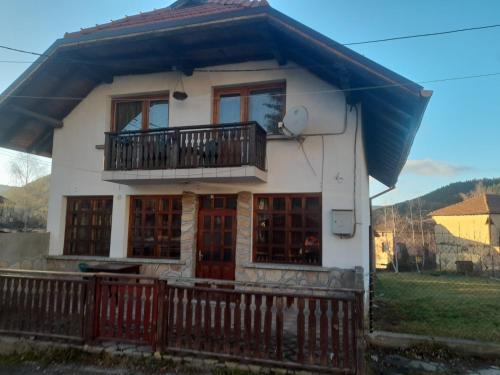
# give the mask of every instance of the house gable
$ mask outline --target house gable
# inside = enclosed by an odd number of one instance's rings
[[[52,135],[55,128],[61,126],[61,122],[98,84],[111,82],[115,76],[141,74],[176,70],[190,76],[194,70],[224,64],[273,59],[283,66],[290,60],[306,68],[319,77],[344,91],[349,102],[362,104],[363,129],[369,174],[387,185],[394,185],[405,162],[430,96],[422,87],[410,81],[280,13],[261,1],[243,1],[208,0],[204,1],[177,1],[172,7],[157,11],[169,16],[162,17],[157,13],[129,17],[106,25],[69,34],[64,38],[58,40],[17,80],[0,96],[0,146],[47,156],[52,154]]]

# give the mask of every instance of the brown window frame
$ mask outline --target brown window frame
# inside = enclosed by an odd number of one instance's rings
[[[182,210],[182,195],[135,195],[130,197],[128,236],[128,244],[127,257],[133,258],[171,259],[176,260],[180,260],[180,237]],[[154,211],[155,217],[154,234],[155,238],[154,242],[154,255],[134,255],[134,245],[140,241],[134,240],[134,234],[135,224],[134,220],[135,212],[135,200],[156,200],[156,211]],[[161,256],[161,248],[163,244],[166,247],[171,247],[174,240],[172,240],[172,233],[175,228],[172,225],[172,219],[173,215],[179,215],[179,234],[178,247],[179,257],[165,256]],[[144,203],[141,209],[141,230],[150,229],[145,223],[145,215],[147,214]],[[167,229],[168,231],[168,239],[165,243],[158,239],[161,234],[161,231]],[[161,217],[168,214],[168,226],[166,229],[161,222]],[[161,209],[161,202],[166,199],[169,200],[169,206],[167,210]],[[173,199],[178,199],[180,203],[180,209],[173,209]]]
[[[109,257],[110,250],[113,203],[113,196],[68,196],[66,202],[65,235],[63,253],[65,255],[92,256],[98,256]],[[74,213],[82,215],[85,214],[90,215],[88,224],[84,225],[72,223],[72,217]],[[72,242],[88,242],[87,252],[71,252]],[[84,201],[89,199],[91,207],[89,211],[71,209],[77,201]],[[96,253],[96,244],[102,241],[103,233],[107,239],[104,247],[107,247],[107,254]],[[88,231],[87,236],[88,240],[80,240],[76,238],[72,238],[70,234],[75,228],[77,238],[82,227]],[[100,201],[110,201],[111,205],[109,209],[98,209],[96,204]],[[101,218],[110,225],[103,225],[101,220],[100,224],[98,215],[108,215],[107,222],[105,217]],[[108,231],[107,235],[103,231]]]
[[[253,205],[253,225],[252,258],[254,263],[273,264],[292,264],[314,266],[322,266],[322,248],[323,244],[322,231],[322,222],[323,218],[322,211],[322,193],[286,193],[284,194],[254,194]],[[277,230],[272,228],[271,223],[268,230],[269,236],[266,245],[258,243],[258,214],[268,215],[271,217],[278,214],[285,216],[285,222],[283,227],[278,230],[285,232],[285,242],[283,246],[284,250],[285,259],[281,261],[272,260],[272,253],[273,241],[272,232]],[[317,256],[308,259],[310,260],[315,258],[317,261],[307,262],[307,256],[301,261],[292,261],[292,254],[291,249],[296,246],[292,242],[292,232],[318,232],[319,247]],[[306,227],[305,218],[306,214],[318,214],[319,224],[318,228]],[[305,204],[307,198],[317,198],[319,201],[319,207],[315,210],[307,210]],[[284,210],[275,210],[273,207],[273,198],[285,198],[285,206]],[[269,260],[258,260],[258,247],[262,248],[267,247]],[[302,214],[302,226],[292,227],[292,214]],[[291,204],[293,198],[302,198],[302,206],[300,210],[293,210]],[[258,209],[258,200],[261,198],[268,198],[268,209]],[[304,243],[303,247],[307,246]]]
[[[249,98],[252,91],[275,89],[283,89],[285,92],[285,96],[283,102],[283,115],[285,114],[286,104],[286,81],[278,81],[275,82],[251,84],[247,84],[232,86],[217,87],[213,88],[213,106],[212,111],[213,115],[212,118],[213,124],[219,124],[219,105],[221,96],[235,94],[240,94],[241,98],[240,119],[241,122],[249,122]]]
[[[111,113],[111,123],[110,130],[117,133],[115,120],[116,118],[116,110],[117,104],[122,103],[133,101],[142,101],[142,113],[141,130],[145,130],[149,129],[149,108],[151,101],[167,101],[169,106],[167,122],[170,126],[169,119],[170,121],[170,101],[169,92],[163,92],[165,93],[146,95],[138,95],[118,97],[112,98]]]

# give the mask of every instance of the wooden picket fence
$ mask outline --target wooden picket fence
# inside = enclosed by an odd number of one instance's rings
[[[184,279],[160,280],[156,278],[132,275],[93,274],[0,270],[0,334],[25,335],[54,339],[62,339],[93,343],[107,340],[148,345],[159,351],[185,355],[202,355],[243,362],[255,362],[267,365],[323,372],[360,373],[363,326],[363,294],[359,291],[295,287],[254,283],[223,282],[214,280]]]

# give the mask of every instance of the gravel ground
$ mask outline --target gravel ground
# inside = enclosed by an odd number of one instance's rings
[[[121,375],[146,375],[143,373],[137,373],[137,371],[132,371],[125,369],[118,369],[102,368],[94,366],[70,365],[42,365],[35,363],[21,363],[23,364],[0,365],[0,375],[29,375],[34,374],[57,375],[85,375],[98,374]]]

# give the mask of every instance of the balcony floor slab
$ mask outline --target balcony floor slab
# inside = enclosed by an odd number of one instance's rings
[[[143,183],[176,183],[194,181],[217,182],[258,182],[262,183],[267,182],[267,171],[264,171],[254,166],[243,166],[239,167],[207,168],[176,169],[176,170],[137,170],[111,171],[102,171],[102,180],[105,181],[129,185]]]

